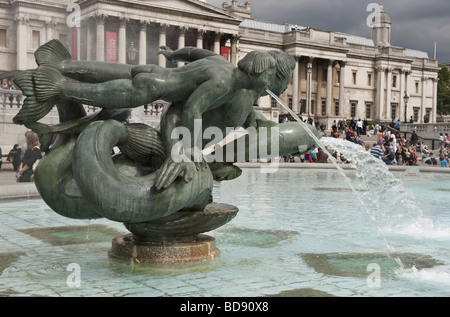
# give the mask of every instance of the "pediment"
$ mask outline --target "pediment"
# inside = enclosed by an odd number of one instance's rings
[[[109,6],[114,5],[131,9],[134,8],[156,12],[177,12],[181,15],[197,16],[202,17],[205,19],[223,19],[228,20],[233,24],[242,22],[243,18],[228,12],[228,11],[216,7],[200,0],[114,0],[116,1],[108,0],[79,0],[78,2],[82,7],[87,6],[91,6],[95,4],[108,4]]]

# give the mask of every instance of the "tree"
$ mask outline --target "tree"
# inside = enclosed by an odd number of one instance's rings
[[[442,115],[446,115],[450,114],[450,72],[447,66],[440,65],[441,69],[438,75],[439,81],[438,81],[437,104],[437,110],[438,114]]]

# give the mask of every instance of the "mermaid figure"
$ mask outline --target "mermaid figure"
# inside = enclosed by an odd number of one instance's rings
[[[214,162],[201,155],[200,159],[194,159],[193,154],[201,152],[211,142],[198,137],[212,127],[226,135],[230,127],[252,129],[259,144],[264,143],[269,149],[275,136],[279,147],[276,156],[304,153],[314,146],[315,142],[298,123],[276,123],[268,120],[253,107],[260,97],[267,95],[267,88],[279,96],[287,88],[295,68],[295,59],[281,51],[256,51],[248,53],[235,67],[222,57],[207,50],[189,47],[173,51],[164,46],[159,53],[172,62],[185,62],[184,66],[172,69],[151,65],[136,66],[106,62],[74,61],[60,41],[52,40],[39,48],[35,53],[38,69],[24,71],[14,79],[26,97],[22,108],[13,120],[17,124],[22,124],[39,133],[49,141],[54,133],[64,140],[49,147],[47,157],[52,157],[52,164],[48,163],[39,177],[39,165],[36,174],[36,185],[44,191],[51,186],[45,185],[45,179],[56,163],[71,157],[71,166],[65,166],[65,174],[54,178],[55,186],[47,190],[46,196],[58,191],[70,202],[75,197],[93,209],[82,217],[102,217],[126,223],[140,223],[161,220],[180,211],[202,210],[211,202],[212,180],[230,180],[239,177],[241,170],[233,164],[240,158],[247,160],[270,158],[271,154],[262,153],[249,134],[243,136],[246,146],[241,154],[234,151],[233,157],[226,156],[230,147],[237,148],[239,139],[215,150]],[[145,125],[127,123],[125,116],[131,109],[157,100],[163,100],[171,104],[162,115],[159,131]],[[62,122],[50,127],[39,122],[56,105]],[[83,111],[83,104],[102,108],[99,113],[87,117]],[[188,138],[172,135],[180,127],[192,132]],[[261,134],[261,128],[270,129],[275,127],[277,135]],[[119,157],[111,157],[111,149],[117,145],[121,151]],[[201,122],[201,133],[195,133],[195,122]],[[181,143],[185,145],[174,156],[174,148]],[[71,212],[61,212],[77,218],[74,206]],[[309,128],[320,138],[315,128]]]

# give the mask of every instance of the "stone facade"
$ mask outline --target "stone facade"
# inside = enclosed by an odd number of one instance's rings
[[[60,39],[72,54],[74,59],[105,61],[134,64],[157,64],[167,67],[179,67],[156,55],[159,46],[167,46],[173,49],[189,46],[201,47],[222,55],[235,65],[250,51],[276,49],[284,50],[294,56],[297,62],[297,67],[291,84],[280,98],[297,113],[305,117],[310,115],[328,127],[336,120],[360,117],[375,121],[407,120],[411,117],[422,124],[427,117],[429,122],[436,122],[436,104],[438,64],[436,60],[429,59],[426,53],[390,45],[390,32],[392,24],[388,15],[382,10],[375,18],[370,39],[288,24],[275,24],[251,19],[251,3],[240,4],[235,0],[218,8],[199,0],[133,0],[80,0],[76,1],[34,0],[0,0],[0,71],[5,76],[10,72],[36,67],[33,54],[37,47],[52,39]],[[0,99],[0,118],[2,125],[0,144],[20,143],[23,138],[21,127],[12,127],[10,122],[21,101],[14,106],[8,105],[9,97],[2,95]],[[258,101],[259,107],[269,119],[276,121],[287,112],[267,96]],[[145,120],[157,123],[163,103],[159,106],[147,105],[138,110]],[[404,94],[409,95],[409,102],[405,104]],[[21,132],[13,139],[10,131],[17,135],[17,130]]]

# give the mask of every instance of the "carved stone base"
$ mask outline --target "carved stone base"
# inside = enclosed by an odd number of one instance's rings
[[[128,234],[116,237],[112,241],[112,246],[108,253],[111,258],[132,261],[136,263],[159,264],[175,264],[199,262],[214,259],[219,256],[220,252],[216,247],[214,238],[210,236],[202,234],[198,235],[196,240],[191,242],[168,244],[159,244],[140,242],[135,241],[133,234]]]

